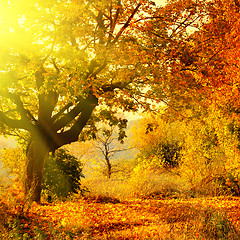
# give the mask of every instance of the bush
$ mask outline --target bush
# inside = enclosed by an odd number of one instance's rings
[[[231,173],[227,173],[229,174],[222,174],[217,177],[216,180],[215,180],[218,185],[219,190],[221,194],[225,195],[240,196],[240,183],[237,177],[236,177]]]
[[[201,225],[201,235],[206,239],[222,239],[222,240],[226,239],[236,240],[240,237],[239,233],[229,220],[227,218],[225,214],[210,209],[206,209],[202,215],[203,219]]]
[[[170,169],[178,167],[181,159],[182,141],[181,131],[179,130],[181,123],[177,122],[170,123],[163,120],[159,117],[153,116],[148,116],[144,119],[140,119],[137,128],[133,129],[134,133],[133,138],[133,146],[139,149],[138,158],[139,163],[147,164],[157,169],[161,169],[163,167],[167,169]]]
[[[77,193],[80,191],[82,194],[84,190],[81,186],[80,179],[84,177],[82,171],[82,166],[80,162],[75,157],[71,155],[64,149],[59,149],[57,152],[49,157],[45,164],[43,186],[42,184],[44,194],[49,200],[52,198],[59,198],[64,199],[73,193]]]

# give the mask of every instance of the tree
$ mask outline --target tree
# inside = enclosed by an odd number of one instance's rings
[[[220,156],[224,148],[224,162],[232,162],[229,166],[235,164],[238,160],[237,142],[231,143],[232,139],[238,135],[239,117],[239,53],[239,31],[240,27],[239,23],[240,11],[238,1],[230,0],[223,1],[219,0],[207,1],[190,1],[174,0],[165,8],[166,14],[171,8],[172,16],[178,19],[177,25],[172,25],[170,31],[171,39],[166,51],[168,64],[169,68],[162,85],[156,89],[165,88],[159,93],[165,92],[165,115],[168,120],[176,121],[176,119],[189,123],[193,122],[193,118],[204,129],[208,126],[204,134],[197,134],[199,143],[204,144],[206,139],[201,139],[204,135],[212,138],[213,142],[212,147],[218,150]],[[192,154],[193,158],[188,164],[191,165],[197,155]],[[207,154],[211,155],[211,151],[204,149],[204,155],[208,152]],[[161,41],[161,37],[155,34],[156,40]],[[156,57],[153,61],[157,62],[160,60]],[[218,156],[213,154],[214,158],[220,159]],[[229,133],[229,126],[232,130],[232,134]],[[207,132],[211,128],[211,135]],[[206,142],[212,142],[208,138]],[[214,146],[214,140],[218,145]]]
[[[217,0],[212,1],[186,1],[199,10],[199,17],[197,21],[189,26],[185,31],[181,29],[185,24],[183,17],[179,14],[179,21],[183,25],[175,28],[175,34],[177,36],[172,43],[177,45],[175,51],[171,51],[173,61],[169,61],[169,73],[166,82],[167,87],[171,89],[171,94],[168,94],[168,107],[170,114],[177,112],[175,116],[186,117],[181,114],[186,109],[194,109],[195,117],[204,116],[213,105],[233,119],[238,119],[239,77],[239,7],[238,1],[230,0],[225,1]],[[180,0],[178,1],[172,1],[172,9],[176,8],[175,13],[182,9],[181,13],[186,16],[185,20],[194,13],[193,8],[186,8],[186,3]],[[184,38],[179,39],[180,34],[184,34]],[[201,14],[204,17],[200,18]]]
[[[133,138],[133,146],[140,150],[137,157],[139,164],[146,168],[149,168],[155,171],[157,171],[165,169],[169,170],[178,167],[181,160],[181,152],[184,140],[181,129],[182,127],[182,123],[178,121],[174,122],[167,122],[162,119],[160,114],[152,114],[145,117],[139,120],[137,126],[133,130],[134,133]]]
[[[121,170],[117,167],[116,159],[116,155],[122,152],[125,152],[131,149],[125,144],[124,145],[123,139],[125,136],[124,132],[122,135],[118,136],[116,126],[107,126],[109,125],[104,126],[102,125],[96,136],[96,139],[92,141],[92,145],[90,150],[91,152],[90,156],[88,158],[94,159],[94,161],[98,163],[92,164],[94,165],[98,164],[103,172],[103,174],[108,177],[106,178],[111,178],[112,174],[117,172]],[[119,123],[118,128],[120,129],[123,127]],[[126,120],[123,124],[127,124]]]
[[[154,47],[151,38],[143,39],[150,23],[151,15],[155,7],[151,5],[149,1],[122,0],[66,1],[17,0],[19,1],[1,3],[1,37],[0,76],[0,124],[1,132],[7,135],[15,133],[19,135],[26,130],[30,135],[27,150],[27,158],[25,176],[25,193],[26,197],[31,191],[31,201],[40,202],[40,197],[44,163],[50,152],[54,152],[62,146],[78,140],[83,130],[90,136],[94,136],[95,128],[94,124],[102,119],[108,119],[115,124],[119,121],[114,115],[119,108],[125,111],[137,111],[140,105],[150,108],[143,93],[144,87],[153,84],[155,80],[151,76],[151,59],[153,52],[148,50]],[[166,40],[161,40],[162,44],[168,42],[166,24],[158,29]],[[96,106],[105,105],[104,111]],[[160,66],[157,72],[161,72]]]
[[[178,47],[175,52],[171,51],[173,61],[169,61],[169,72],[168,77],[165,82],[168,88],[171,89],[171,95],[168,91],[167,112],[169,117],[175,120],[180,119],[186,122],[194,119],[202,124],[204,130],[207,125],[211,130],[211,134],[204,133],[205,136],[212,136],[213,141],[218,142],[216,147],[213,143],[213,148],[217,149],[220,153],[224,150],[224,160],[228,166],[237,166],[239,152],[237,149],[236,135],[238,134],[239,118],[239,53],[239,23],[240,11],[238,1],[230,0],[224,1],[218,0],[201,2],[187,1],[194,3],[197,8],[201,10],[200,14],[205,16],[199,19],[185,33],[185,39],[182,37],[180,42],[176,37],[174,43]],[[192,14],[192,8],[185,8],[185,2],[180,1],[173,1],[172,8],[181,9],[187,10],[182,12],[188,16]],[[211,158],[216,158],[220,163],[220,157],[213,154]],[[211,151],[205,148],[204,152],[211,155]],[[204,141],[198,133],[199,143]],[[232,130],[232,134],[229,133],[229,126]],[[197,156],[192,154],[193,160]],[[188,162],[190,166],[194,160]],[[230,143],[234,137],[234,143]],[[176,28],[181,32],[181,28]],[[184,21],[180,21],[185,25]]]
[[[161,52],[160,59],[157,48],[155,58],[151,59],[153,63],[162,63],[163,59],[168,67],[168,71],[162,76],[164,80],[159,85],[155,85],[155,92],[151,91],[152,96],[161,98],[164,97],[165,107],[166,111],[164,113],[166,119],[174,121],[181,120],[185,124],[192,125],[193,130],[188,132],[188,139],[183,154],[183,160],[186,167],[183,171],[202,187],[203,182],[201,177],[208,175],[208,181],[214,174],[213,170],[215,166],[215,173],[220,174],[219,167],[227,172],[233,173],[234,177],[238,176],[239,163],[239,144],[236,140],[239,128],[239,42],[239,1],[230,0],[224,1],[219,0],[207,1],[194,1],[172,0],[171,3],[164,8],[162,14],[170,14],[166,22],[174,19],[175,24],[170,25],[169,32],[171,39],[167,44],[165,52]],[[150,33],[155,40],[156,44],[162,41],[162,35],[153,31]],[[231,128],[232,133],[228,130]]]

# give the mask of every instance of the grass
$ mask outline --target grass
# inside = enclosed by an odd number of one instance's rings
[[[144,172],[140,174],[134,174],[129,178],[114,178],[108,179],[100,176],[96,177],[88,178],[82,180],[82,184],[86,186],[94,195],[100,195],[112,197],[115,197],[121,200],[132,198],[136,198],[148,196],[153,195],[160,193],[165,196],[174,195],[178,197],[186,192],[189,188],[189,183],[176,174],[170,172],[165,174],[164,172],[160,174],[151,172]]]
[[[193,198],[189,195],[182,194],[186,190],[182,187],[181,180],[174,176],[170,176],[161,175],[161,179],[151,175],[145,175],[141,178],[128,180],[114,179],[109,180],[101,179],[86,180],[84,184],[91,190],[89,194],[83,197],[77,195],[64,202],[59,201],[51,203],[44,202],[40,205],[34,204],[24,204],[22,191],[18,184],[12,185],[10,189],[0,196],[0,239],[41,239],[45,240],[54,239],[58,240],[65,239],[164,239],[174,240],[195,239],[209,239],[234,240],[240,239],[240,199],[231,197],[200,198]]]
[[[239,232],[240,228],[240,203],[238,198],[218,198],[178,199],[159,200],[149,199],[131,199],[115,203],[112,201],[97,201],[92,198],[83,199],[82,198],[69,201],[39,205],[33,204],[29,210],[21,211],[19,206],[12,208],[3,203],[0,210],[1,218],[0,227],[1,239],[107,239],[211,239],[227,239],[231,240],[240,238]]]
[[[6,191],[2,190],[3,194],[0,197],[0,239],[41,239],[45,240],[54,239],[58,240],[65,239],[162,239],[167,240],[202,239],[209,239],[234,240],[240,239],[240,199],[231,197],[220,197],[208,198],[204,197],[194,198],[181,186],[185,185],[174,175],[166,175],[162,174],[160,178],[153,175],[145,175],[138,178],[124,180],[118,179],[85,179],[84,185],[90,189],[90,193],[84,197],[76,195],[64,202],[59,201],[51,203],[44,202],[40,205],[34,204],[24,203],[23,199],[22,190],[18,183],[14,184]]]

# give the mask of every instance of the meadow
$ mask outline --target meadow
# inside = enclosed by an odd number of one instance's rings
[[[1,197],[0,217],[0,233],[1,239],[170,239],[226,239],[231,240],[240,238],[240,202],[238,197],[199,197],[193,198],[189,196],[167,196],[157,195],[122,198],[117,198],[105,195],[99,195],[87,194],[84,198],[76,194],[65,201],[55,201],[51,203],[44,201],[40,204],[23,202],[20,189],[16,188]]]

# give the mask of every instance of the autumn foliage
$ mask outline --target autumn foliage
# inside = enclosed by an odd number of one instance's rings
[[[3,150],[3,161],[11,173],[9,185],[1,184],[0,207],[0,238],[5,239],[196,239],[239,239],[240,223],[239,219],[240,173],[240,101],[240,2],[236,0],[168,0],[166,5],[161,6],[150,0],[67,1],[17,0],[0,3],[0,134],[15,136],[22,145],[22,150]],[[132,148],[138,149],[136,156],[112,162],[116,153],[121,151],[115,140],[123,143],[126,138],[127,117],[129,112],[139,113],[138,120],[132,129]],[[89,165],[93,170],[97,168],[96,159],[100,152],[91,155],[88,147],[95,145],[104,156],[108,179],[101,172],[88,174],[82,181],[85,166],[80,163],[88,153]],[[81,150],[68,146],[76,158],[63,151],[64,146],[79,141],[85,141]],[[113,137],[113,129],[118,129]]]
[[[18,207],[9,209],[3,202],[0,212],[2,219],[8,219],[7,222],[0,222],[1,226],[1,237],[5,237],[9,236],[13,238],[28,239],[36,238],[51,239],[84,239],[88,238],[103,239],[107,238],[116,239],[144,239],[149,238],[158,239],[172,237],[170,238],[183,239],[203,238],[218,239],[224,238],[231,239],[239,239],[238,229],[240,224],[237,216],[239,209],[238,199],[219,199],[173,200],[136,200],[126,201],[119,203],[107,203],[84,200],[76,200],[71,202],[61,203],[50,205],[34,205],[27,211],[23,211]],[[222,212],[225,211],[226,215]]]

